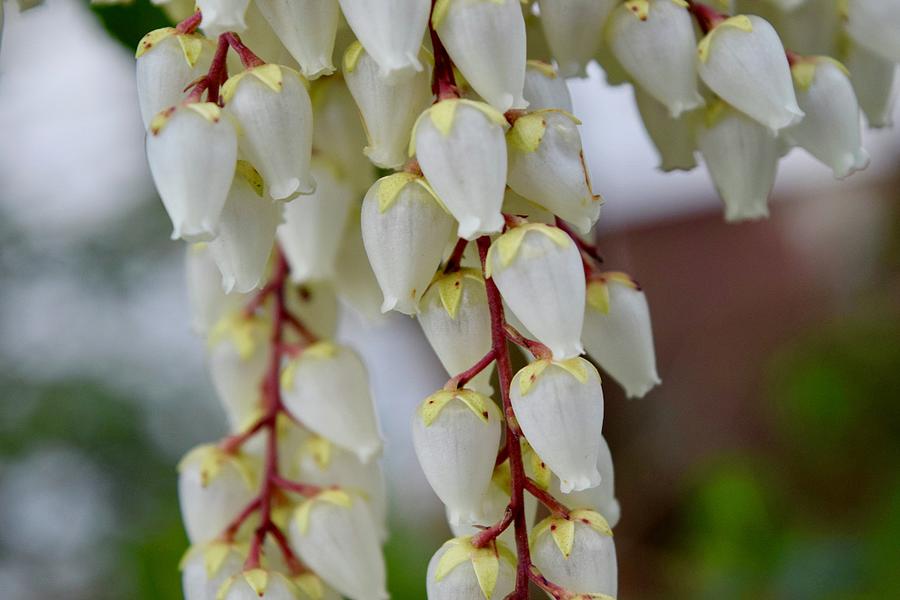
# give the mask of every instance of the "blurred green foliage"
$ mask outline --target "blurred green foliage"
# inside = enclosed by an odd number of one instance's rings
[[[91,10],[98,18],[112,37],[118,40],[128,48],[135,49],[142,37],[149,31],[172,25],[171,21],[159,7],[151,4],[149,0],[135,0],[132,4],[122,5],[91,5]]]

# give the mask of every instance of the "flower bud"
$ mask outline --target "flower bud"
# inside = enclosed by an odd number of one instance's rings
[[[799,58],[792,67],[798,102],[806,116],[801,122],[783,131],[782,136],[790,142],[803,148],[831,169],[836,178],[842,179],[857,171],[865,168],[869,163],[869,155],[862,147],[860,127],[860,109],[845,67],[828,57]]]
[[[223,584],[216,595],[209,597],[223,600],[306,600],[309,596],[301,592],[297,585],[281,572],[269,569],[256,568],[242,571],[231,577]]]
[[[532,550],[531,554],[534,564],[547,579],[573,593],[586,593],[603,594],[615,598],[618,590],[617,564],[614,541],[609,526],[600,514],[587,510],[575,510],[568,519],[554,516],[549,517],[536,526],[531,537]]]
[[[548,209],[563,219],[572,223],[583,233],[588,233],[599,217],[602,202],[599,196],[593,194],[589,176],[583,157],[581,137],[577,127],[581,122],[571,114],[560,110],[551,109],[529,113],[517,119],[507,134],[507,143],[509,158],[508,185],[517,193]]]
[[[602,278],[591,281],[588,286],[583,338],[588,352],[624,389],[628,397],[641,397],[660,382],[657,372],[649,309],[645,295],[637,283],[626,274],[612,272],[602,274]]]
[[[553,66],[547,63],[533,60],[529,60],[526,65],[526,71],[523,95],[528,103],[529,110],[536,111],[544,109],[557,109],[569,112],[573,111],[571,97],[565,81]]]
[[[360,497],[342,490],[327,490],[307,500],[297,508],[291,521],[289,532],[291,545],[296,550],[302,561],[340,594],[354,600],[386,600],[388,596],[385,587],[385,564],[380,550],[377,531],[370,514]]]
[[[334,272],[337,254],[350,209],[354,201],[354,193],[352,187],[340,177],[332,163],[318,157],[312,161],[310,170],[318,183],[314,192],[307,196],[302,196],[286,204],[284,210],[284,223],[278,228],[277,235],[291,268],[291,278],[298,282],[331,278]]]
[[[249,160],[262,175],[272,198],[276,200],[287,200],[299,194],[309,194],[315,190],[315,181],[309,174],[312,142],[312,109],[310,99],[300,75],[292,69],[272,64],[266,64],[243,72],[230,78],[223,87],[223,98],[229,111],[236,116],[242,127],[241,148]]]
[[[484,281],[480,269],[463,269],[439,276],[429,286],[419,304],[418,321],[433,350],[450,376],[454,376],[468,369],[490,351],[492,344],[489,310]],[[489,396],[492,392],[490,377],[493,370],[493,365],[485,369],[467,384],[470,388]]]
[[[349,348],[341,347],[329,342],[319,342],[304,350],[299,357],[289,361],[282,373],[281,382],[284,404],[294,417],[311,430],[339,446],[356,454],[362,462],[367,463],[382,449],[378,423],[369,389],[367,373],[361,359]]]
[[[229,454],[214,445],[201,445],[191,450],[179,464],[178,492],[183,522],[189,538],[192,544],[200,544],[211,541],[223,533],[228,524],[254,497],[255,478],[245,457],[240,454]]]
[[[421,71],[400,81],[392,82],[382,74],[378,64],[359,42],[354,42],[346,51],[343,61],[343,72],[346,83],[363,119],[368,143],[363,152],[376,165],[383,168],[400,168],[406,160],[406,152],[410,133],[418,115],[431,103],[432,94],[430,86],[431,68],[427,61]]]
[[[616,6],[618,0],[538,0],[541,21],[544,33],[563,77],[587,77],[585,68],[596,53],[603,39],[602,31],[610,13]]]
[[[453,538],[442,545],[429,562],[427,570],[426,588],[428,600],[502,600],[514,591],[516,575],[516,557],[502,542],[479,548],[473,546],[469,537]]]
[[[471,390],[462,389],[457,391],[443,390],[428,397],[419,407],[412,421],[413,443],[420,464],[431,487],[450,511],[450,524],[458,524],[464,520],[473,521],[479,518],[483,499],[490,485],[501,434],[501,413],[489,398]]]
[[[847,18],[846,30],[850,37],[857,43],[885,59],[900,64],[900,3],[896,0],[848,0],[846,11]]]
[[[380,179],[371,187],[363,202],[361,214],[361,230],[367,254],[384,296],[381,312],[395,310],[410,315],[416,313],[418,301],[427,287],[441,261],[445,243],[453,231],[454,221],[438,201],[423,178],[409,173],[401,172]]]
[[[211,38],[215,38],[224,33],[229,32],[241,33],[247,28],[245,16],[250,0],[197,0],[197,7],[202,13],[203,17],[201,26],[205,34]]]
[[[510,397],[517,421],[530,445],[550,470],[560,478],[560,490],[565,493],[593,488],[600,484],[600,474],[597,467],[600,452],[604,405],[600,377],[593,365],[581,357],[562,361],[538,360],[521,369],[514,377],[510,386]]]
[[[697,143],[716,188],[725,205],[725,220],[732,222],[765,218],[769,213],[767,203],[775,178],[779,156],[777,139],[768,129],[718,100],[709,108],[705,117],[699,120],[697,132]]]
[[[336,291],[342,302],[351,309],[366,323],[373,324],[382,322],[385,318],[380,309],[383,298],[381,290],[367,257],[361,234],[360,215],[358,211],[352,211],[338,251],[337,262],[342,267],[336,270],[333,278]]]
[[[421,114],[413,129],[410,155],[415,154],[426,178],[449,211],[459,222],[458,235],[469,240],[484,234],[499,232],[505,224],[501,212],[507,173],[507,155],[504,131],[507,125],[505,118],[487,104],[466,100],[450,99],[439,102]]]
[[[346,84],[341,78],[334,77],[321,80],[313,87],[314,127],[313,144],[317,153],[331,161],[338,167],[341,178],[352,184],[353,188],[362,195],[371,185],[376,177],[373,165],[363,159],[363,150],[366,143],[366,134],[355,102]]]
[[[222,285],[226,293],[236,292],[247,293],[261,286],[268,259],[274,243],[276,227],[281,221],[281,206],[272,202],[264,193],[264,185],[257,171],[246,162],[239,160],[234,180],[219,221],[219,235],[210,244],[211,252],[222,275]]]
[[[181,238],[191,242],[212,240],[216,235],[218,222],[234,176],[237,153],[237,133],[230,119],[226,118],[217,105],[210,103],[194,103],[171,108],[160,113],[153,119],[147,139],[147,157],[155,185],[173,225],[172,239]]]
[[[339,8],[337,0],[255,0],[255,4],[278,37],[299,65],[302,75],[310,80],[333,73],[335,69],[332,63],[332,58],[339,19]]]
[[[140,110],[145,128],[148,128],[153,117],[166,108],[176,105],[184,98],[184,90],[194,81],[206,73],[211,61],[213,50],[210,41],[197,34],[178,34],[174,28],[163,28],[148,33],[139,43],[136,53],[136,80]]]
[[[340,0],[341,9],[351,29],[369,54],[379,64],[383,77],[390,81],[398,81],[410,77],[416,72],[424,70],[418,56],[427,26],[431,6],[427,0]]]
[[[570,509],[588,509],[601,514],[611,527],[615,527],[620,517],[620,507],[614,493],[614,474],[612,458],[609,447],[605,439],[601,437],[601,450],[597,467],[601,477],[601,484],[591,489],[563,494],[560,489],[560,483],[558,477],[553,477],[551,485],[551,492],[554,497]]]
[[[866,116],[869,127],[876,128],[891,127],[893,123],[893,111],[898,89],[896,85],[896,64],[891,62],[859,45],[851,42],[847,51],[844,61],[850,73],[850,79],[860,106]]]
[[[690,171],[697,166],[695,155],[696,149],[696,142],[693,130],[694,118],[694,113],[684,114],[677,119],[673,119],[666,107],[638,87],[634,86],[634,94],[636,103],[645,128],[655,147],[660,158],[659,169],[666,172],[677,170]]]
[[[523,96],[526,55],[526,39],[525,24],[519,0],[437,0],[432,17],[432,24],[453,62],[474,90],[487,102],[502,113],[512,108],[524,108],[528,105]]]
[[[191,547],[182,560],[180,566],[182,573],[182,587],[185,600],[208,600],[215,597],[223,583],[232,576],[242,571],[245,556],[236,545],[223,542],[212,542],[210,543]]]
[[[185,264],[188,297],[191,313],[191,329],[199,335],[205,336],[219,321],[224,316],[239,310],[247,299],[243,294],[236,293],[226,294],[222,288],[221,275],[208,243],[186,245]]]
[[[542,224],[528,224],[513,228],[498,238],[491,246],[486,260],[487,276],[493,278],[504,300],[514,314],[539,341],[550,348],[554,358],[560,360],[577,356],[584,352],[581,341],[585,296],[584,272],[579,252],[571,238],[560,229]]]
[[[775,132],[800,121],[804,115],[797,103],[785,51],[775,29],[765,19],[752,15],[742,15],[727,19],[716,26],[701,41],[698,47],[699,57],[698,69],[701,78],[708,87],[725,101]]]

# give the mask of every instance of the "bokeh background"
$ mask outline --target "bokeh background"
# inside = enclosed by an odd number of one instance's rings
[[[612,448],[623,518],[616,532],[623,599],[682,598],[900,599],[900,130],[867,133],[871,168],[841,183],[799,150],[783,161],[769,221],[727,226],[705,172],[662,175],[627,88],[608,89],[597,71],[589,79],[571,83],[595,186],[607,200],[597,237],[609,267],[630,272],[642,282],[651,302],[663,385],[641,401],[626,401],[613,383],[606,388],[607,415],[604,430]],[[225,424],[205,373],[202,342],[189,333],[181,244],[168,241],[169,225],[149,180],[134,89],[132,49],[144,33],[167,22],[146,0],[127,8],[91,8],[79,0],[52,0],[23,15],[7,2],[0,60],[0,544],[0,596],[3,600],[180,599],[177,563],[186,546],[175,498],[175,464],[186,448],[222,435]],[[413,320],[397,316],[373,327],[347,315],[342,319],[341,337],[360,348],[370,367],[388,442],[385,458],[392,489],[393,534],[387,547],[393,598],[424,599],[424,569],[430,555],[448,535],[440,505],[426,485],[413,456],[407,422],[414,406],[445,379]]]

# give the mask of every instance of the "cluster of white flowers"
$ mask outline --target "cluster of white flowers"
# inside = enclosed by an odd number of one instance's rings
[[[564,77],[584,77],[587,63],[597,60],[611,84],[633,83],[638,109],[667,169],[692,169],[702,154],[731,220],[764,217],[779,158],[793,145],[804,148],[842,177],[865,166],[869,158],[860,145],[860,106],[873,126],[887,125],[895,66],[900,59],[900,0],[849,0],[841,15],[834,0],[753,1],[752,14],[720,14],[731,3],[664,0],[200,0],[196,4],[172,0],[165,7],[184,18],[178,26],[148,33],[137,50],[137,78],[151,171],[177,237],[189,241],[188,270],[196,330],[208,338],[210,371],[234,432],[220,444],[197,448],[182,461],[180,489],[185,525],[194,546],[183,564],[187,599],[386,598],[384,567],[379,546],[385,535],[385,486],[376,460],[382,444],[363,365],[350,349],[332,343],[338,297],[367,317],[389,310],[415,316],[451,380],[421,403],[412,421],[415,450],[426,477],[443,504],[454,536],[432,558],[426,578],[430,600],[525,599],[531,582],[556,599],[616,597],[618,584],[612,529],[619,517],[610,450],[601,434],[604,408],[600,374],[585,352],[633,398],[659,385],[647,298],[629,274],[601,270],[597,247],[583,239],[601,216]],[[507,341],[527,352],[528,365],[513,374]],[[796,45],[786,52],[779,33]],[[828,55],[845,57],[850,71]]]

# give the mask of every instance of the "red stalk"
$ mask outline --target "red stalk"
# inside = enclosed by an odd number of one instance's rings
[[[436,102],[446,99],[460,98],[460,94],[456,84],[452,61],[433,26],[432,20],[434,8],[436,0],[432,0],[432,14],[429,20],[429,31],[434,52],[434,64],[432,90],[436,97]]]

